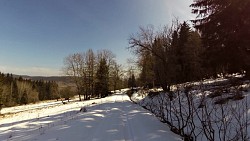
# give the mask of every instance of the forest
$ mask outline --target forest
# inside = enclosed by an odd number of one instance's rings
[[[140,27],[138,32],[130,36],[129,41],[129,49],[139,58],[137,64],[140,71],[137,82],[145,88],[136,93],[140,97],[144,97],[137,101],[142,107],[152,112],[163,122],[168,124],[171,131],[183,137],[185,141],[198,141],[202,140],[215,141],[234,141],[239,140],[244,141],[249,140],[249,97],[250,61],[250,17],[249,0],[228,0],[224,1],[210,0],[195,0],[191,6],[192,12],[198,16],[194,20],[181,22],[176,19],[173,20],[172,24],[156,30],[153,26]],[[164,91],[147,88],[155,88],[155,86],[161,87]]]
[[[20,76],[19,78],[15,78],[12,74],[8,74],[0,73],[0,103],[1,107],[7,107],[19,105],[24,104],[33,103],[44,100],[58,99],[60,98],[58,86],[56,82],[52,82],[48,81],[48,82],[42,80],[38,81],[33,81],[29,79],[24,79]]]
[[[109,50],[102,50],[95,53],[91,48],[85,52],[72,54],[68,56],[64,59],[64,74],[70,77],[72,81],[76,87],[76,92],[79,97],[80,102],[83,95],[83,99],[86,100],[92,98],[99,98],[108,96],[113,91],[130,86],[132,78],[133,78],[135,84],[135,78],[131,71],[126,71],[122,67],[122,65],[118,64],[115,59],[115,55]]]
[[[68,55],[64,60],[64,65],[63,70],[68,79],[66,83],[71,83],[64,86],[59,86],[58,82],[54,81],[37,80],[25,79],[20,76],[18,79],[11,74],[7,74],[1,73],[0,78],[0,100],[1,108],[37,102],[45,100],[61,100],[68,99],[78,94],[80,102],[83,95],[83,101],[92,98],[98,98],[105,97],[111,94],[111,90],[112,91],[127,87],[135,84],[135,77],[131,71],[124,71],[121,65],[118,64],[115,59],[115,55],[111,51],[107,50],[103,50],[95,53],[90,49],[86,52],[78,53]],[[129,77],[126,75],[129,74]]]
[[[152,26],[140,27],[139,31],[129,37],[129,45],[128,49],[139,59],[134,61],[136,70],[131,67],[125,68],[116,62],[114,54],[108,50],[103,50],[95,52],[91,49],[84,52],[72,54],[65,57],[63,69],[64,75],[68,76],[75,85],[74,91],[79,97],[80,102],[83,96],[84,100],[96,97],[104,97],[110,94],[110,91],[128,87],[132,87],[139,86],[149,88],[157,86],[162,87],[164,91],[170,91],[171,85],[200,80],[207,78],[215,78],[219,76],[225,76],[229,74],[236,73],[242,74],[245,78],[250,79],[250,39],[249,41],[250,34],[249,1],[245,0],[223,1],[219,2],[215,1],[199,0],[192,3],[192,13],[196,14],[197,18],[190,21],[181,22],[177,19],[174,19],[171,24],[157,29]],[[70,92],[72,88],[69,87],[59,90],[57,82],[48,81],[35,81],[19,78],[15,78],[10,74],[0,74],[0,101],[1,107],[5,107],[36,102],[43,100],[57,99],[63,97],[73,96],[75,94]]]
[[[208,78],[214,78],[227,76],[229,74],[238,73],[244,75],[246,79],[250,78],[250,27],[250,16],[249,18],[250,9],[247,8],[250,4],[248,0],[240,1],[236,0],[232,1],[215,1],[199,0],[192,3],[192,13],[197,15],[197,18],[190,21],[179,22],[178,18],[173,20],[172,24],[163,27],[157,30],[152,26],[140,27],[138,32],[130,36],[128,49],[139,58],[136,63],[140,71],[137,82],[146,87],[161,86],[166,91],[170,91],[170,86],[186,82],[196,81]]]

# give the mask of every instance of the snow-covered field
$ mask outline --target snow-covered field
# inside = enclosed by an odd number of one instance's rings
[[[5,108],[0,112],[3,114],[8,112],[7,116],[0,118],[0,140],[3,141],[13,140],[18,141],[73,141],[171,141],[182,140],[179,136],[171,132],[166,124],[161,123],[157,118],[150,113],[139,106],[131,102],[127,96],[121,92],[111,96],[102,99],[98,99],[80,102],[70,102],[64,105],[57,102],[42,103],[9,108]],[[80,107],[86,107],[87,112],[80,112]]]

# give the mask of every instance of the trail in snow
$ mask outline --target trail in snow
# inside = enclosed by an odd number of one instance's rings
[[[15,122],[15,117],[11,117],[12,123],[5,119],[5,124],[0,121],[0,140],[15,140],[22,141],[20,140],[37,141],[75,141],[164,141],[172,141],[181,140],[180,137],[172,133],[167,126],[160,122],[158,119],[142,108],[130,102],[128,96],[123,94],[118,94],[102,99],[96,100],[97,104],[87,107],[88,112],[78,112],[80,103],[66,105],[71,107],[71,109],[63,113],[49,116],[38,119],[36,117],[23,120],[18,121],[20,122]],[[56,112],[54,113],[59,113],[58,108],[45,109]]]

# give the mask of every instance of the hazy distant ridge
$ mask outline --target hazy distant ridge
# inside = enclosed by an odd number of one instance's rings
[[[35,76],[21,75],[17,75],[13,74],[13,77],[18,78],[21,76],[23,79],[29,79],[35,81],[41,80],[48,81],[64,82],[70,82],[70,77],[66,76]]]

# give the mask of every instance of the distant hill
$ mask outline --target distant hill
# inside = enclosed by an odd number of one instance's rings
[[[64,82],[68,82],[70,81],[70,77],[68,76],[35,76],[21,75],[17,75],[13,74],[13,77],[18,78],[21,76],[23,79],[29,79],[35,81],[40,80],[49,81],[53,81],[60,82],[58,81]]]
[[[63,82],[69,82],[70,81],[70,77],[66,76],[50,76],[46,77],[42,76],[21,76],[26,79],[30,79],[35,81],[40,80],[48,81]]]
[[[35,81],[43,80],[46,81],[54,81],[58,83],[59,85],[59,87],[73,86],[74,88],[74,83],[71,82],[73,81],[71,81],[69,76],[35,76],[21,75],[17,75],[13,74],[13,77],[18,78],[21,76],[24,79],[29,79]]]

